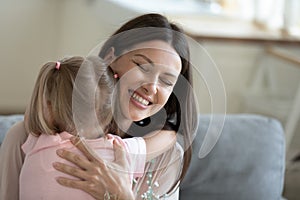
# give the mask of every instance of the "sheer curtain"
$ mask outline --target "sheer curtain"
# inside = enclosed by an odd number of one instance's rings
[[[272,29],[279,29],[288,34],[300,36],[300,0],[237,0],[197,0],[213,3],[218,3],[222,8],[224,14],[241,19],[251,20],[263,28]]]

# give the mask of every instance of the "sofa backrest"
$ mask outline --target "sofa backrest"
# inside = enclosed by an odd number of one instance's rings
[[[225,123],[218,141],[210,153],[205,158],[199,159],[199,151],[205,135],[211,133],[206,133],[210,122],[210,115],[200,116],[197,134],[193,143],[193,152],[191,164],[186,176],[183,181],[180,188],[180,200],[193,200],[197,199],[210,200],[277,200],[281,199],[283,189],[285,162],[285,142],[282,126],[277,120],[255,115],[227,115],[225,119]]]

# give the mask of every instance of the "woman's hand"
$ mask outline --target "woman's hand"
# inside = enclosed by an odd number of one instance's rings
[[[62,149],[57,151],[57,153],[60,157],[69,161],[79,167],[74,167],[69,165],[57,162],[53,164],[54,168],[62,172],[78,178],[77,180],[61,177],[57,177],[57,182],[62,185],[65,186],[82,190],[93,196],[96,200],[111,199],[129,200],[134,199],[134,196],[131,187],[130,179],[128,173],[129,165],[126,158],[126,154],[124,148],[118,139],[114,140],[113,145],[115,152],[115,161],[111,163],[105,161],[100,158],[87,146],[83,140],[78,137],[72,137],[71,141],[86,157]]]

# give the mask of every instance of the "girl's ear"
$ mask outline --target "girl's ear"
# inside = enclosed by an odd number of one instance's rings
[[[114,47],[111,47],[110,49],[104,58],[104,62],[109,65],[114,61],[115,57],[115,52]]]

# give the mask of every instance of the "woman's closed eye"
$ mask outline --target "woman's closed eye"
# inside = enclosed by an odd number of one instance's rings
[[[138,66],[141,70],[145,72],[149,72],[150,70],[149,66],[150,67],[148,64],[141,64],[133,60],[131,61]]]
[[[164,78],[160,78],[160,81],[165,85],[170,87],[174,85],[174,83],[173,82],[169,80]]]

